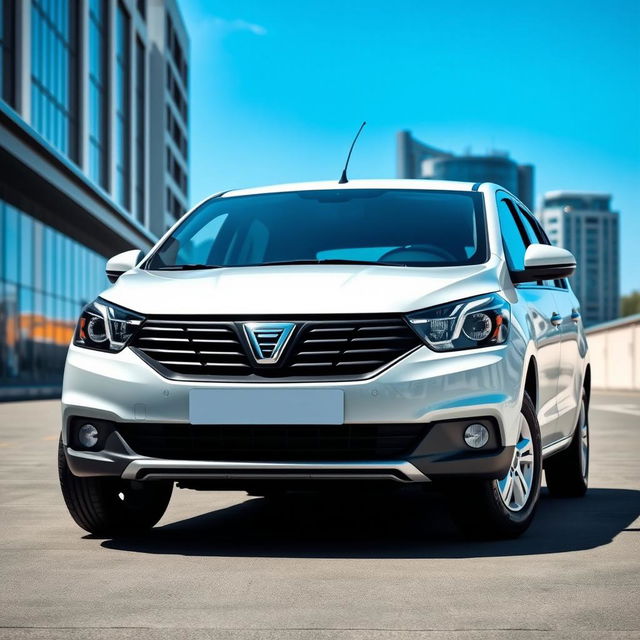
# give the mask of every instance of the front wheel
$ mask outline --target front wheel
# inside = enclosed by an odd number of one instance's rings
[[[79,477],[74,475],[69,468],[65,456],[61,439],[58,450],[58,470],[61,489],[65,502],[70,514],[79,526],[92,534],[110,536],[137,533],[151,528],[160,520],[168,505],[173,489],[173,482],[157,481],[146,483],[127,481],[114,477]]]
[[[506,475],[502,479],[486,480],[465,479],[455,482],[449,488],[452,516],[465,535],[476,538],[513,538],[522,534],[529,526],[533,519],[539,496],[542,470],[541,438],[534,406],[529,396],[525,394],[519,420],[519,435],[510,467]]]

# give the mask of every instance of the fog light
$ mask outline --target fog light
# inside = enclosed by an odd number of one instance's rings
[[[464,434],[464,440],[468,446],[475,449],[480,448],[486,445],[489,439],[489,431],[483,424],[475,423],[466,427]]]
[[[78,431],[78,439],[80,443],[83,447],[90,448],[94,447],[98,441],[99,433],[97,429],[94,425],[90,424],[83,424]]]

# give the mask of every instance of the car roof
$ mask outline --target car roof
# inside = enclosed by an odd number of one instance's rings
[[[412,179],[365,179],[363,180],[351,180],[347,183],[341,184],[336,181],[327,181],[307,182],[283,184],[241,189],[234,189],[220,193],[218,197],[234,197],[238,196],[316,190],[328,190],[337,189],[341,190],[358,189],[409,189],[416,190],[477,191],[480,183],[436,180]]]

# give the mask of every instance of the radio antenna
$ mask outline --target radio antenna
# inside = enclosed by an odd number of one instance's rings
[[[351,155],[356,142],[362,130],[366,124],[366,121],[363,121],[351,145],[342,174],[338,182],[340,184],[344,184],[348,182],[347,171]]]

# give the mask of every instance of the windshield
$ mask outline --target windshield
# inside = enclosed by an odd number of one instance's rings
[[[468,192],[380,189],[336,189],[266,194],[210,199],[194,211],[159,248],[147,263],[147,269],[175,269],[253,266],[270,264],[354,262],[401,266],[447,266],[477,264],[487,260],[485,221],[481,194]]]

